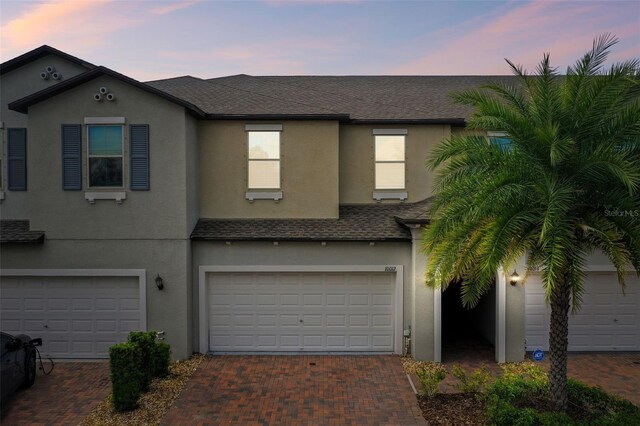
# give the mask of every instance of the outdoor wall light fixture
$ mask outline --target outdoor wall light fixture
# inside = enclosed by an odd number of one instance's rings
[[[513,286],[518,285],[516,284],[520,281],[520,277],[514,269],[514,271],[510,277],[510,284]]]
[[[160,277],[158,273],[157,276],[155,279],[155,283],[158,289],[161,290],[164,288],[164,283],[163,278]]]

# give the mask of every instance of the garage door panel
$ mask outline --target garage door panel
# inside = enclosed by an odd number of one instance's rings
[[[619,285],[615,273],[609,272],[590,273],[586,276],[584,293],[580,311],[575,315],[569,315],[569,351],[636,351],[640,349],[640,280],[632,274],[627,275],[627,285],[624,294]],[[525,286],[525,315],[527,350],[548,349],[549,317],[550,310],[548,306],[539,304],[544,293],[539,276],[534,275],[530,277]]]
[[[4,331],[13,334],[27,334],[34,338],[39,337],[43,339],[42,355],[63,358],[108,358],[108,347],[118,342],[125,341],[128,332],[140,329],[140,315],[139,282],[137,277],[33,277],[3,276],[0,285],[2,296],[2,311],[0,315],[0,325]]]
[[[212,273],[207,276],[209,302],[209,335],[210,351],[393,351],[395,275],[390,273],[250,273],[224,274]],[[251,297],[256,303],[239,304],[239,296]],[[253,292],[246,293],[249,286]]]

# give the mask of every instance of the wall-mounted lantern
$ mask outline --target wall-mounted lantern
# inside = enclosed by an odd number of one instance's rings
[[[158,289],[161,290],[164,288],[164,283],[163,278],[158,275],[160,274],[157,274],[157,276],[155,279],[155,283]]]
[[[510,277],[510,284],[513,286],[517,285],[520,280],[520,277],[514,269],[514,271]]]

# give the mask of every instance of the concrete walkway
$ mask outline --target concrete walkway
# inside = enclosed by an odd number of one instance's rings
[[[398,356],[374,356],[290,355],[253,356],[211,356],[202,363],[177,401],[162,421],[164,425],[220,424],[263,425],[271,424],[288,425],[426,425]]]

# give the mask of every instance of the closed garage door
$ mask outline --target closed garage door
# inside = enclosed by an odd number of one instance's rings
[[[214,351],[359,351],[392,352],[394,348],[394,328],[396,324],[394,307],[396,286],[394,273],[211,273],[207,275],[208,297],[208,328],[209,350]]]
[[[108,358],[108,348],[113,344],[124,341],[130,331],[140,329],[140,312],[139,277],[45,277],[3,276],[0,283],[1,303],[0,324],[2,331],[12,334],[24,333],[32,337],[42,337],[43,341],[42,355],[57,358]]]
[[[569,326],[569,351],[640,351],[640,282],[634,274],[629,274],[626,281],[627,286],[623,295],[614,272],[591,272],[587,274],[581,310],[575,315],[570,315]],[[548,349],[548,341],[550,308],[545,305],[545,299],[540,277],[536,275],[530,277],[525,285],[526,334],[527,350]]]

